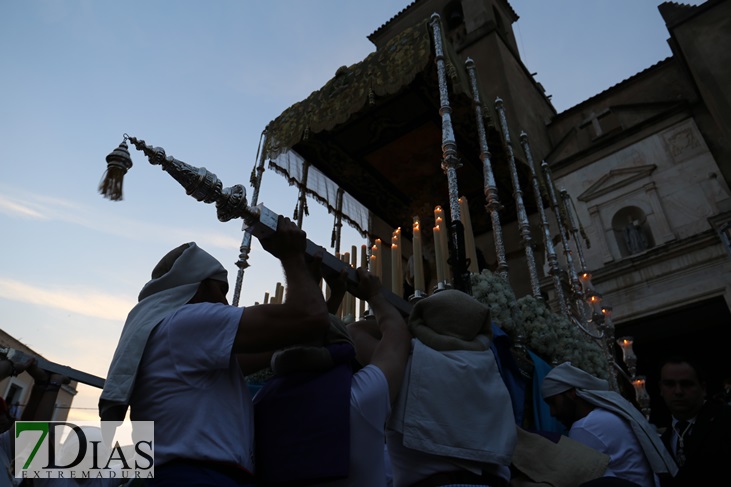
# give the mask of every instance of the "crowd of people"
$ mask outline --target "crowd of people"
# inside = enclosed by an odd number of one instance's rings
[[[377,487],[516,486],[631,486],[652,487],[716,485],[713,480],[725,475],[725,461],[731,458],[731,406],[725,401],[707,398],[703,370],[685,357],[670,358],[661,365],[660,393],[672,415],[672,424],[661,434],[631,402],[609,388],[609,383],[565,362],[532,377],[530,401],[542,403],[562,428],[542,431],[540,420],[527,429],[516,396],[507,356],[495,347],[500,339],[488,307],[461,291],[444,290],[417,301],[406,318],[385,298],[379,279],[364,269],[357,269],[358,286],[350,292],[369,304],[369,316],[346,325],[332,314],[346,290],[343,274],[335,275],[305,259],[306,234],[287,218],[280,217],[276,233],[260,241],[263,248],[280,260],[286,279],[286,299],[280,304],[259,304],[242,308],[227,304],[228,278],[220,262],[191,241],[167,253],[154,268],[124,326],[99,403],[101,420],[121,422],[125,418],[155,422],[155,476],[137,484],[157,486],[289,486],[308,485]],[[271,376],[252,398],[246,380],[247,375],[271,367]],[[322,294],[320,276],[331,288],[329,302]],[[1,439],[4,450],[11,457],[6,434]]]

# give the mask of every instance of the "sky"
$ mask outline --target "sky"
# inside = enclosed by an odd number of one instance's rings
[[[97,193],[107,154],[117,147],[125,133],[166,149],[168,155],[216,173],[225,187],[244,183],[250,199],[249,175],[256,162],[260,137],[266,125],[283,111],[326,83],[340,66],[357,63],[376,49],[366,37],[412,2],[405,0],[272,0],[265,2],[250,0],[129,0],[122,2],[91,0],[0,0],[0,229],[0,327],[47,359],[104,378],[127,314],[155,264],[168,250],[194,240],[228,268],[232,299],[242,235],[241,221],[218,222],[214,206],[195,201],[170,177],[130,147],[134,165],[125,178],[123,201],[111,202]],[[658,11],[659,0],[509,0],[520,19],[513,25],[522,59],[561,112],[670,56],[667,30]],[[284,280],[279,264],[254,241],[248,268],[244,273],[240,305],[253,305]],[[258,201],[284,216],[292,216],[298,194],[279,174],[265,170]],[[310,215],[302,224],[310,239],[329,249],[333,219],[319,203],[309,200]],[[96,420],[99,389],[80,384],[69,419]],[[367,243],[356,232],[344,225],[342,248]]]

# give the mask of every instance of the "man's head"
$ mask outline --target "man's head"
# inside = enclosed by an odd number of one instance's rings
[[[582,391],[609,391],[608,382],[571,365],[568,361],[553,368],[545,377],[541,387],[541,391],[544,401],[549,405],[551,415],[568,427],[594,409],[593,405],[580,396]]]
[[[544,398],[550,409],[550,414],[564,425],[565,427],[570,429],[574,422],[584,417],[587,413],[583,413],[584,407],[583,401],[576,396],[576,389],[573,388],[558,394]]]
[[[660,394],[671,413],[676,419],[687,420],[694,418],[700,410],[705,400],[706,392],[706,382],[701,367],[691,360],[680,357],[673,357],[663,361],[660,371]]]
[[[173,249],[164,256],[153,269],[151,279],[143,288],[138,297],[139,301],[161,292],[177,292],[185,287],[186,293],[190,293],[186,299],[192,302],[226,302],[225,295],[228,290],[227,272],[220,262],[201,248],[194,242],[189,242]]]

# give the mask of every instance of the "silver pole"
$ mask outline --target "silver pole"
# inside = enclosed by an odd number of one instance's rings
[[[516,205],[518,224],[527,261],[532,292],[533,296],[537,299],[542,299],[540,291],[540,287],[532,244],[532,239],[529,222],[523,199],[519,178],[505,113],[503,102],[500,98],[497,98],[495,104],[503,134],[505,144],[507,152]]]
[[[579,259],[580,267],[582,273],[587,272],[586,262],[584,256],[582,247],[580,244],[580,240],[579,229],[569,204],[570,200],[570,196],[565,189],[560,189],[559,193],[561,197],[567,217],[571,233],[576,243],[577,254]],[[578,215],[575,216],[578,220]]]
[[[499,211],[502,206],[499,200],[496,182],[492,168],[480,98],[476,75],[475,64],[469,57],[465,63],[470,80],[470,84],[475,107],[475,113],[480,145],[480,158],[483,164],[484,192],[487,201],[486,208],[490,214],[497,259],[497,267],[496,272],[504,281],[508,283],[508,267],[500,220]]]
[[[251,248],[251,242],[252,236],[250,232],[244,232],[240,249],[239,259],[236,264],[238,268],[237,276],[232,303],[235,307],[239,305],[240,296],[245,269],[249,266],[248,259]],[[263,173],[265,169],[264,164],[266,157],[265,143],[266,141],[266,130],[262,132],[257,155],[257,164],[252,172],[250,182],[253,188],[251,200],[253,205],[257,204]]]
[[[583,303],[583,293],[574,267],[571,249],[569,245],[565,227],[563,221],[555,191],[550,168],[547,162],[543,161],[541,165],[546,181],[551,204],[554,212],[562,243],[564,249],[564,253],[567,264],[567,270],[572,292],[572,297],[579,303]]]
[[[450,234],[452,245],[450,249],[450,262],[453,269],[454,287],[471,294],[469,273],[466,264],[466,257],[464,241],[464,229],[461,219],[457,178],[456,170],[462,166],[457,154],[457,148],[451,118],[452,110],[449,103],[445,58],[443,50],[440,20],[440,15],[433,13],[430,24],[432,28],[435,47],[435,60],[437,67],[440,97],[440,115],[442,119],[442,146],[443,154],[441,166],[447,176],[450,211]]]
[[[522,132],[520,137],[521,145],[525,154],[531,173],[531,179],[537,206],[542,224],[544,241],[549,267],[561,313],[569,318],[569,311],[566,302],[560,278],[560,271],[557,256],[550,232],[550,228],[545,210],[543,206],[543,201],[534,161],[526,133]]]
[[[251,206],[247,204],[245,188],[239,184],[224,188],[217,176],[203,167],[196,167],[166,155],[164,148],[149,146],[142,140],[126,136],[130,142],[147,156],[149,162],[154,165],[159,165],[185,189],[187,194],[204,203],[215,203],[219,221],[225,222],[237,218],[243,218],[245,231],[260,239],[269,237],[277,231],[279,215],[262,204]],[[358,285],[358,277],[354,268],[327,252],[323,252],[322,247],[307,239],[305,255],[310,259],[321,254],[323,271],[337,275],[344,269],[346,273],[347,290],[353,294]],[[387,290],[381,290],[385,298],[404,316],[409,316],[412,306],[401,297]]]

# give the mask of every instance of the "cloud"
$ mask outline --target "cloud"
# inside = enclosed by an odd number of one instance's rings
[[[0,194],[0,211],[1,211],[11,216],[17,216],[41,220],[47,220],[49,217],[42,212],[37,211],[21,202],[12,201]]]
[[[19,189],[0,184],[0,211],[14,217],[44,221],[57,221],[74,224],[100,233],[121,237],[132,240],[151,242],[174,242],[189,239],[191,231],[190,227],[166,226],[135,219],[119,217],[115,218],[97,208],[82,205],[68,199],[58,198]],[[241,240],[222,232],[213,232],[206,230],[205,235],[198,239],[211,247],[216,247],[228,250],[239,248]]]
[[[118,321],[124,321],[129,311],[135,303],[134,296],[127,299],[118,296],[101,293],[93,289],[76,287],[72,288],[44,288],[25,283],[17,280],[0,278],[0,297],[11,300],[39,306],[49,307],[96,318]]]

